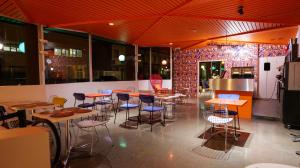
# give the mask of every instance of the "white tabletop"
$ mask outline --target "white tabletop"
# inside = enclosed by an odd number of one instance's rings
[[[72,116],[64,117],[55,118],[57,117],[51,117],[51,114],[46,114],[34,113],[32,116],[42,119],[46,119],[54,123],[63,122],[67,121],[68,120],[77,119],[82,117],[86,117],[92,115],[96,115],[98,111],[94,110],[90,111],[92,112],[84,113],[74,113]]]
[[[297,167],[286,165],[281,164],[269,163],[256,163],[258,164],[253,164],[246,167],[244,168],[297,168]]]

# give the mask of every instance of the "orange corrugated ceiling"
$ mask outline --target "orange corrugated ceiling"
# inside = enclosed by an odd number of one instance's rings
[[[281,38],[276,43],[287,43],[289,38],[295,37],[294,29],[284,29],[285,33],[281,33],[282,28],[293,26],[300,24],[300,0],[151,0],[114,0],[110,1],[92,0],[44,0],[40,1],[36,0],[0,0],[0,15],[2,15],[34,23],[43,24],[47,26],[88,32],[97,35],[116,40],[147,46],[167,46],[172,42],[174,47],[194,47],[206,41],[218,39],[228,36],[239,36],[251,33],[253,35],[247,40],[253,42],[258,42],[275,43],[272,39]],[[242,4],[245,13],[241,16],[237,11]],[[257,32],[267,32],[279,29],[273,33],[262,34]],[[113,26],[108,26],[109,21],[115,24]]]

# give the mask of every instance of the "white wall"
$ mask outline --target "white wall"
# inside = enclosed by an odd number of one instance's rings
[[[138,82],[138,86],[139,90],[153,90],[152,86],[151,85],[149,80],[139,80]],[[162,84],[163,86],[161,87],[165,88],[172,89],[172,80],[168,79],[170,80],[163,80]]]
[[[15,101],[49,101],[49,97],[55,95],[63,97],[67,99],[66,107],[73,106],[74,100],[73,93],[75,92],[90,93],[94,93],[101,89],[126,89],[130,87],[136,88],[140,90],[152,90],[151,84],[150,84],[149,80],[142,80],[138,81],[129,81],[107,82],[87,82],[75,83],[57,84],[39,85],[7,86],[0,86],[0,102]],[[163,88],[167,88],[172,89],[172,80],[163,80]],[[93,100],[88,100],[91,101]]]
[[[87,82],[77,83],[55,84],[44,85],[14,86],[0,86],[0,102],[15,101],[49,101],[49,97],[53,95],[61,96],[67,99],[66,107],[73,106],[74,101],[73,94],[75,92],[90,93],[94,93],[101,89],[126,89],[129,87],[133,87],[138,88],[138,81],[119,81],[117,82]]]
[[[15,101],[25,101],[29,100],[38,101],[36,100],[44,101],[46,100],[45,87],[44,85],[22,85],[18,86],[0,86],[0,102]]]
[[[129,87],[133,87],[138,88],[138,82],[136,81],[120,81],[116,82],[92,82],[76,83],[58,84],[46,85],[45,90],[47,98],[53,95],[61,96],[67,99],[66,107],[71,106],[73,106],[74,100],[73,93],[75,92],[88,93],[97,93],[98,90],[103,89],[126,89]],[[90,102],[93,100],[89,100]]]
[[[276,68],[284,64],[285,56],[281,56],[279,57],[267,57],[259,58],[259,82],[258,98],[268,99],[269,98],[276,99],[277,92],[277,88],[275,88],[275,92],[274,89],[275,85],[277,80],[276,77],[279,73],[278,69]],[[266,62],[270,62],[271,67],[270,71],[264,71],[264,63]]]

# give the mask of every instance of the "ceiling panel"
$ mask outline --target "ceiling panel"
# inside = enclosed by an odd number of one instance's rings
[[[143,45],[156,46],[168,46],[170,42],[175,46],[183,47],[192,46],[200,42],[218,39],[226,36],[241,35],[280,28],[294,26],[300,24],[300,0],[195,0],[159,0],[154,1],[144,0],[113,0],[109,1],[95,0],[44,0],[40,1],[36,0],[0,0],[0,14],[22,20],[26,20],[32,23],[37,23],[52,27],[71,29],[75,30],[88,32],[97,35],[116,40]],[[244,13],[242,16],[236,11],[241,4],[244,8]],[[262,35],[262,39],[257,41],[269,41],[270,37]],[[287,33],[282,35],[284,39],[291,38],[291,34]],[[108,26],[108,22],[113,22],[115,26]]]
[[[18,19],[16,20],[26,21],[27,19],[23,12],[22,11],[16,3],[12,0],[0,0],[0,15],[5,16],[11,18]]]
[[[300,7],[300,0],[193,0],[192,2],[173,12],[168,15],[170,15],[201,18],[237,20],[242,20],[258,22],[268,22],[279,23],[296,24],[300,24],[300,15],[299,11]],[[240,15],[237,11],[239,6],[244,6],[244,14]]]

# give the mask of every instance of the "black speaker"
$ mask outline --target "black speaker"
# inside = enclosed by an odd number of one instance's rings
[[[264,65],[264,71],[270,71],[270,63],[269,62],[265,62]]]

